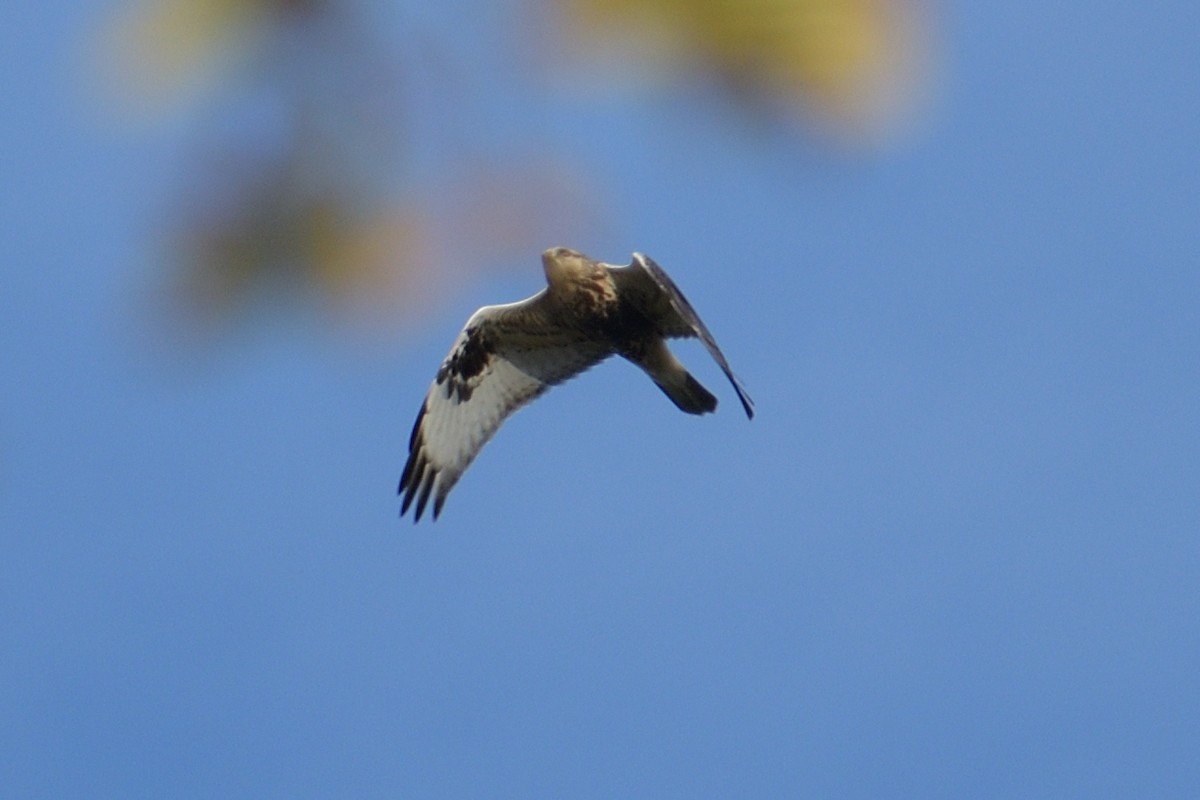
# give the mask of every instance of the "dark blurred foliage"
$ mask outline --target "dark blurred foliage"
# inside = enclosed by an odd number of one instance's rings
[[[413,87],[410,82],[487,70],[486,60],[410,74],[389,39],[375,34],[365,6],[348,0],[164,0],[127,5],[113,20],[104,47],[121,92],[144,110],[198,102],[207,119],[163,237],[175,265],[169,296],[205,329],[271,300],[301,297],[356,317],[406,319],[441,292],[505,261],[527,265],[548,244],[569,243],[595,216],[585,169],[544,155],[490,157],[450,135],[440,144],[442,163],[424,171],[414,167],[416,116],[424,112],[411,97],[443,87]],[[922,26],[913,7],[891,0],[534,0],[521,8],[532,15],[534,46],[511,49],[549,55],[535,64],[562,76],[564,64],[573,68],[581,84],[597,73],[623,86],[619,78],[689,80],[698,73],[715,77],[741,105],[800,111],[838,139],[869,138],[884,130],[915,84]],[[531,153],[541,153],[535,121],[522,133]],[[454,61],[455,48],[433,45],[439,58]],[[468,93],[446,102],[470,103]]]

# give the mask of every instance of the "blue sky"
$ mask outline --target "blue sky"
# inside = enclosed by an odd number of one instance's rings
[[[530,295],[542,280],[537,259],[466,287],[418,325],[369,343],[296,319],[273,320],[210,353],[171,360],[146,341],[137,299],[153,269],[145,250],[179,145],[98,125],[80,88],[80,53],[97,13],[63,1],[0,12],[14,36],[0,57],[4,104],[0,319],[0,779],[7,797],[1196,797],[1200,792],[1200,300],[1199,11],[1181,0],[1147,7],[1071,2],[948,6],[938,18],[935,90],[917,130],[879,154],[831,156],[813,141],[754,126],[702,93],[546,100],[555,142],[602,175],[612,223],[576,246],[612,262],[642,249],[668,268],[702,313],[759,406],[752,423],[699,347],[677,348],[723,403],[714,417],[680,415],[640,373],[614,361],[557,390],[511,419],[456,489],[436,527],[398,521],[395,488],[412,419],[438,361],[473,308]]]

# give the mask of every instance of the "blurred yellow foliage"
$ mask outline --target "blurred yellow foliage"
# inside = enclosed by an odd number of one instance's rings
[[[298,180],[280,181],[277,170],[256,176],[249,169],[232,194],[218,195],[218,205],[184,215],[187,224],[175,232],[171,246],[185,267],[175,285],[179,302],[193,312],[193,320],[204,326],[218,324],[250,303],[297,294],[318,300],[322,306],[383,320],[390,311],[403,310],[405,317],[421,315],[442,293],[507,260],[528,265],[547,241],[572,241],[579,231],[578,217],[588,210],[584,188],[566,171],[540,159],[500,168],[476,166],[424,194],[419,203],[338,196],[341,186],[311,191],[297,189]]]
[[[319,288],[316,297],[340,308],[364,310],[371,306],[393,311],[398,304],[413,310],[428,293],[429,284],[421,279],[420,262],[430,254],[420,213],[404,208],[381,208],[359,214],[347,214],[347,205],[331,199],[315,198],[307,205],[289,207],[283,214],[271,214],[271,201],[259,200],[247,213],[211,225],[195,224],[183,231],[176,246],[188,268],[182,275],[183,302],[199,314],[197,321],[211,323],[238,309],[244,302],[303,289]]]
[[[205,138],[163,239],[181,269],[171,277],[169,299],[204,331],[265,300],[297,298],[357,315],[402,310],[404,319],[431,307],[429,300],[487,266],[540,251],[547,237],[571,232],[581,197],[569,175],[541,156],[491,162],[474,152],[451,152],[455,167],[438,170],[436,183],[410,181],[403,88],[396,60],[373,35],[361,9],[351,0],[135,0],[115,16],[101,43],[117,89],[132,102],[122,108],[154,110],[195,99],[196,88],[224,88],[226,97],[272,109],[264,118],[238,103],[209,105],[216,114],[229,113],[222,125],[204,124]]]
[[[826,119],[868,131],[906,101],[923,47],[921,19],[915,4],[902,0],[556,0],[565,11],[571,46],[585,53],[614,52],[623,58],[630,55],[654,69],[689,72],[699,67],[713,72],[745,99],[757,102],[771,98],[813,109]]]
[[[126,92],[126,97],[152,109],[178,100],[181,95],[212,82],[223,67],[228,67],[237,51],[248,46],[256,33],[263,32],[273,7],[278,5],[278,0],[158,0],[129,6],[114,17],[102,42],[108,67],[115,72],[117,85]]]
[[[217,87],[228,102],[205,105],[219,120],[200,119],[200,158],[184,183],[166,239],[181,266],[178,298],[205,323],[219,321],[250,303],[297,294],[355,312],[389,306],[411,313],[429,307],[428,299],[484,268],[528,257],[549,244],[568,244],[597,209],[577,170],[538,153],[544,143],[535,122],[524,132],[522,156],[488,156],[495,143],[471,140],[479,129],[468,80],[460,84],[418,58],[402,59],[373,34],[369,14],[357,0],[130,0],[106,28],[101,44],[114,86],[137,107],[153,111],[195,98],[197,89]],[[566,32],[538,42],[533,52],[555,56],[549,67],[561,75],[563,58],[616,54],[623,68],[674,78],[714,73],[744,103],[803,107],[839,124],[838,131],[876,133],[885,114],[901,102],[923,42],[916,7],[903,0],[526,0]],[[430,148],[441,163],[411,168],[420,155],[402,131],[416,113],[432,113],[446,137]],[[437,108],[404,105],[412,82],[435,82]],[[471,62],[468,70],[490,70],[490,64]]]

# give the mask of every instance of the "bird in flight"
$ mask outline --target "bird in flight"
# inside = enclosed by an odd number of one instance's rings
[[[669,276],[650,257],[634,252],[631,265],[621,267],[597,262],[570,248],[554,247],[541,254],[547,287],[525,301],[482,307],[471,316],[439,368],[416,419],[409,441],[409,456],[399,484],[403,516],[415,501],[414,522],[419,521],[432,496],[432,518],[438,518],[446,497],[479,452],[509,415],[553,386],[563,382],[611,356],[617,354],[641,368],[680,410],[694,415],[715,411],[718,399],[702,386],[669,351],[665,339],[698,337],[730,381],[749,419],[754,415],[752,402],[703,322]]]

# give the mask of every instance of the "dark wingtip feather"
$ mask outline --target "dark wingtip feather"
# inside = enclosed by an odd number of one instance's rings
[[[426,507],[428,501],[435,482],[435,475],[425,475],[417,502],[414,519],[414,523],[420,520]]]
[[[406,488],[408,488],[404,495],[402,502],[400,514],[402,516],[407,512],[415,495],[415,485],[410,483]]]
[[[428,408],[428,400],[426,400],[421,407],[415,421],[410,434],[409,447],[410,453],[414,452],[417,448],[417,443],[423,420]]]
[[[434,482],[435,475],[430,473],[428,460],[423,456],[423,444],[422,423],[427,410],[427,402],[421,408],[416,419],[410,436],[409,447],[410,452],[398,486],[398,494],[403,496],[400,512],[402,518],[417,499],[417,503],[413,520],[415,524],[420,520]]]
[[[752,420],[755,414],[753,402],[742,386],[734,381],[734,387],[740,401],[748,419]]]
[[[402,494],[411,481],[418,460],[416,452],[411,452],[408,458],[399,483],[397,493]]]

